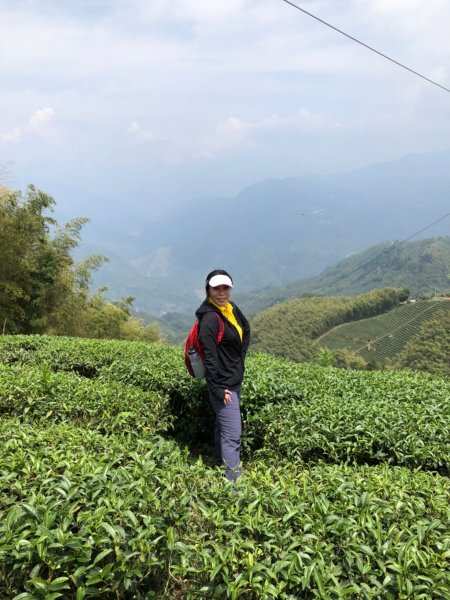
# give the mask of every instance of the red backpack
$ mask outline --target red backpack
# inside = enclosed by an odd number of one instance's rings
[[[198,337],[199,329],[199,322],[197,319],[189,332],[184,345],[184,359],[186,367],[190,375],[196,378],[204,378],[204,351],[202,346]],[[224,333],[224,320],[216,313],[219,323],[219,328],[216,339],[217,343],[221,343]]]

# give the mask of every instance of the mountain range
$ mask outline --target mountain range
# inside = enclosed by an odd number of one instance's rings
[[[136,310],[161,317],[168,313],[192,313],[204,295],[204,277],[213,268],[226,268],[233,276],[236,294],[253,294],[257,290],[283,286],[317,276],[329,267],[366,249],[371,245],[406,239],[416,232],[417,239],[450,233],[450,219],[444,219],[427,230],[428,225],[450,212],[450,151],[437,154],[411,155],[390,163],[379,164],[349,173],[263,181],[230,198],[212,198],[182,203],[177,211],[156,221],[144,216],[132,226],[124,217],[124,230],[110,235],[106,227],[100,228],[80,247],[79,256],[100,252],[109,257],[110,261],[95,274],[94,286],[108,286],[110,297],[134,295]]]

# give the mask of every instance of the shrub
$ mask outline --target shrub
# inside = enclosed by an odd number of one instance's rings
[[[306,470],[286,463],[254,463],[241,478],[238,497],[230,494],[230,486],[216,470],[206,468],[201,461],[190,462],[174,443],[155,437],[123,443],[123,437],[109,436],[63,424],[43,428],[21,424],[15,420],[0,420],[0,597],[26,600],[50,598],[189,598],[252,598],[291,600],[295,598],[445,598],[450,587],[450,575],[447,567],[450,544],[448,521],[449,481],[444,478],[387,466],[358,468],[325,465]]]
[[[373,464],[382,462],[439,471],[444,474],[450,474],[450,397],[431,400],[425,399],[421,402],[406,400],[394,403],[390,399],[375,398],[369,404],[358,397],[337,398],[328,394],[321,398],[300,403],[294,402],[284,405],[282,411],[270,404],[253,416],[251,421],[255,437],[261,440],[259,453],[264,456],[293,461],[315,461],[319,459],[337,463],[364,463]]]
[[[88,380],[72,374],[60,373],[53,373],[47,369],[11,367],[0,365],[0,416],[18,416],[21,421],[45,423],[67,421],[89,426],[103,432],[142,433],[168,430],[172,422],[172,418],[170,414],[168,398],[160,393],[143,391],[138,388],[114,382],[106,383]]]

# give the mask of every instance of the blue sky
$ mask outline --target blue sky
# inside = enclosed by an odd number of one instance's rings
[[[450,95],[428,85],[330,31],[277,0],[94,0],[90,1],[0,0],[0,174],[12,188],[34,183],[52,194],[65,212],[92,215],[108,206],[116,213],[133,205],[157,215],[196,195],[219,197],[237,193],[242,187],[269,177],[283,177],[348,170],[370,163],[394,159],[412,152],[431,152],[450,148]],[[450,3],[446,0],[299,0],[299,4],[443,83],[450,86]]]

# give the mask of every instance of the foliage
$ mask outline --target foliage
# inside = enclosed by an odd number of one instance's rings
[[[305,409],[312,421],[324,419],[323,412],[328,406],[338,414],[349,409],[349,436],[355,436],[352,414],[364,413],[365,407],[376,406],[379,411],[377,417],[387,423],[385,429],[389,429],[389,419],[394,418],[393,428],[398,427],[400,437],[403,426],[402,414],[395,412],[400,405],[438,413],[429,422],[430,427],[439,427],[440,420],[446,416],[444,408],[450,397],[450,381],[425,374],[383,371],[369,372],[328,368],[306,363],[296,363],[260,353],[255,353],[247,357],[245,378],[242,388],[242,409],[244,429],[242,444],[246,458],[264,445],[265,425],[267,419],[261,411],[267,407],[277,412],[279,404],[284,406],[281,415],[293,404]],[[105,383],[114,382],[168,395],[175,434],[185,443],[210,442],[213,426],[213,414],[209,407],[204,382],[191,378],[184,367],[182,350],[158,343],[150,344],[136,342],[84,340],[38,336],[4,336],[0,341],[0,362],[19,365],[46,365],[54,371],[71,371]],[[378,455],[375,447],[368,457],[369,462],[388,460],[384,454]],[[418,445],[427,445],[429,432],[418,430]],[[395,438],[388,452],[397,453]],[[376,431],[369,428],[367,435],[375,437]],[[360,453],[357,460],[364,461],[364,454]],[[304,443],[315,443],[313,437]],[[426,467],[430,468],[431,462],[427,460]],[[448,430],[444,423],[442,431]]]
[[[417,335],[409,341],[403,351],[396,359],[393,363],[396,368],[408,368],[426,371],[433,373],[450,376],[450,301],[446,301],[448,308],[436,315],[432,319],[424,321]]]
[[[64,254],[59,252],[57,246],[47,242],[50,226],[55,224],[54,220],[44,215],[44,211],[52,208],[54,202],[52,198],[30,186],[27,191],[26,199],[22,201],[21,194],[2,193],[0,197],[0,230],[2,234],[0,238],[0,311],[2,323],[9,330],[31,332],[34,326],[38,331],[42,330],[42,322],[47,308],[54,303],[47,293],[49,288],[56,280],[60,269],[66,258]]]
[[[438,320],[443,319],[445,328],[446,313],[450,313],[450,302],[444,299],[440,300],[427,300],[404,304],[378,316],[342,325],[332,330],[320,338],[320,344],[334,351],[346,348],[359,354],[371,364],[375,363],[382,365],[399,354],[410,340],[414,343],[423,337],[421,327],[424,322],[434,318]],[[428,353],[422,364],[428,364],[432,370],[435,361],[438,365],[442,357],[437,353]]]
[[[339,349],[334,352],[334,362],[333,366],[341,368],[362,369],[367,368],[368,364],[360,355],[348,349]]]
[[[350,321],[362,319],[388,311],[399,304],[400,298],[404,297],[404,290],[388,289],[375,290],[363,295],[352,297],[309,298],[293,299],[274,306],[256,315],[251,321],[252,333],[252,348],[257,351],[262,351],[296,360],[311,360],[317,351],[316,341],[320,341],[320,336],[337,325]]]
[[[184,433],[191,446],[213,431],[212,413],[208,418],[204,383],[187,376],[181,350],[163,344],[30,335],[0,337],[0,450],[0,598],[38,600],[98,598],[173,599],[229,598],[234,599],[354,598],[372,600],[380,598],[446,599],[450,588],[450,576],[447,567],[450,550],[448,511],[450,479],[424,469],[448,473],[450,380],[406,371],[378,372],[354,371],[294,362],[259,353],[248,355],[242,392],[244,467],[236,496],[220,470],[207,467],[202,459],[195,460],[170,436]]]
[[[171,442],[156,437],[124,443],[122,437],[103,435],[67,424],[44,427],[22,425],[15,420],[0,421],[0,596],[24,600],[67,598],[214,598],[247,599],[340,598],[444,598],[450,588],[450,576],[446,566],[450,549],[448,521],[449,480],[443,478],[385,466],[358,468],[322,465],[308,470],[289,464],[253,463],[239,482],[239,498],[230,494],[230,486],[217,471],[205,467],[201,460],[193,462]]]
[[[317,352],[313,361],[322,366],[332,366],[340,368],[363,369],[368,368],[368,363],[358,354],[348,349],[344,348],[333,351],[326,347],[320,347]]]
[[[132,316],[130,311],[133,298],[113,303],[106,300],[103,295],[104,289],[91,296],[89,289],[93,270],[98,269],[107,259],[101,256],[92,256],[76,265],[70,253],[79,244],[82,226],[87,222],[87,218],[75,218],[62,226],[45,213],[54,209],[55,201],[50,196],[30,185],[24,197],[20,192],[1,192],[0,197],[0,317],[0,331],[12,333],[48,333],[58,335],[73,335],[85,337],[112,337],[153,341],[159,339],[159,330],[155,323],[145,327],[142,321]]]
[[[139,433],[162,431],[169,429],[172,420],[168,408],[168,399],[164,395],[153,392],[147,392],[115,382],[94,382],[73,374],[54,373],[45,368],[28,368],[0,365],[0,415],[18,416],[22,421],[47,423],[65,421],[71,421],[104,432]]]
[[[450,395],[429,398],[393,401],[388,397],[375,397],[369,403],[359,395],[341,397],[325,391],[319,399],[307,399],[300,403],[295,401],[285,404],[281,412],[277,406],[269,404],[251,418],[251,426],[261,432],[262,455],[280,459],[284,458],[294,461],[300,460],[308,462],[322,460],[333,462],[376,464],[382,462],[439,471],[444,474],[450,474]]]
[[[362,252],[355,253],[322,271],[318,276],[296,281],[280,287],[271,286],[248,293],[241,293],[236,296],[237,302],[246,314],[253,315],[277,303],[283,302],[291,298],[311,294],[315,296],[328,296],[360,294],[375,288],[391,287],[408,289],[413,297],[430,297],[437,290],[449,290],[448,269],[450,262],[450,236],[441,236],[422,240],[386,242],[368,248]]]
[[[173,312],[165,312],[158,320],[162,331],[169,343],[176,344],[182,344],[186,338],[187,334],[191,327],[194,321],[194,317],[191,312],[189,314]]]

